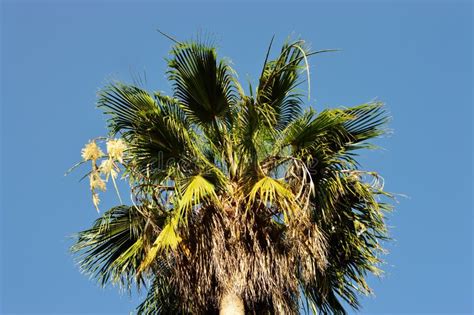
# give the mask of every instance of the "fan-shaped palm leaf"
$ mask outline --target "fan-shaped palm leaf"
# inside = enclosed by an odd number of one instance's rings
[[[135,207],[120,206],[111,209],[98,219],[92,228],[78,233],[77,242],[72,248],[73,252],[79,253],[79,263],[82,270],[98,279],[102,286],[110,282],[115,284],[119,284],[130,290],[143,255],[143,235],[144,219],[139,213]],[[140,283],[142,279],[140,277],[137,282]]]
[[[204,125],[213,123],[216,119],[220,118],[229,117],[230,107],[235,104],[236,98],[233,85],[232,70],[224,61],[218,61],[215,49],[200,43],[191,42],[177,45],[172,51],[172,57],[169,61],[169,79],[173,82],[174,94],[179,101],[188,115],[196,122]]]

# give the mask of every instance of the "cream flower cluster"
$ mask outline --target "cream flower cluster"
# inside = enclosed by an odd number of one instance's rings
[[[106,185],[105,181],[101,178],[99,172],[95,171],[93,171],[90,175],[90,189],[93,191],[97,190],[105,191],[106,189]]]
[[[114,179],[116,179],[118,175],[119,168],[113,160],[109,158],[110,159],[103,160],[99,166],[99,170],[100,174],[102,174],[106,176],[106,180],[107,182],[110,176]]]
[[[94,161],[103,156],[103,153],[96,143],[95,141],[92,141],[85,145],[81,152],[81,155],[84,161],[86,161],[90,160]]]
[[[125,142],[121,139],[114,139],[107,141],[106,148],[107,146],[107,152],[110,160],[117,160],[118,162],[123,163],[123,159],[124,151],[126,150],[126,146]]]
[[[99,210],[98,206],[100,202],[98,191],[106,191],[106,184],[111,177],[118,195],[118,190],[115,181],[120,170],[118,163],[123,164],[124,155],[127,148],[125,142],[121,139],[110,139],[106,142],[107,154],[106,156],[94,140],[87,143],[80,153],[84,161],[91,161],[92,165],[92,169],[89,175],[90,187],[92,194],[92,201],[98,212]],[[97,163],[100,158],[104,158],[99,165]]]

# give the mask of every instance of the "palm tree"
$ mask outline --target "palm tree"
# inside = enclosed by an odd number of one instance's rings
[[[366,141],[384,133],[387,116],[382,104],[373,102],[349,108],[316,110],[304,107],[304,96],[298,85],[309,79],[308,57],[325,51],[309,51],[302,40],[284,43],[275,59],[270,59],[271,43],[256,88],[250,87],[248,96],[237,81],[234,71],[225,60],[218,60],[214,46],[201,42],[176,42],[168,60],[168,78],[172,84],[172,97],[159,92],[149,93],[139,86],[113,82],[99,93],[98,105],[108,116],[109,138],[107,155],[92,141],[83,152],[84,161],[92,161],[92,170],[89,174],[95,206],[99,203],[97,189],[105,189],[103,176],[115,181],[120,170],[131,187],[131,205],[122,204],[105,212],[90,229],[80,232],[72,249],[79,259],[80,267],[104,285],[117,284],[126,290],[148,286],[147,297],[137,309],[138,314],[192,313],[196,314],[297,313],[303,310],[325,313],[345,313],[345,305],[359,308],[358,293],[371,293],[365,279],[368,273],[378,274],[382,249],[380,242],[388,238],[383,213],[391,208],[383,200],[391,195],[385,192],[376,173],[359,170],[356,151],[373,147]]]

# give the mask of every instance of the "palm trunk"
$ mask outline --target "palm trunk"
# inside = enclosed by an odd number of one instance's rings
[[[227,293],[222,296],[220,303],[219,310],[219,314],[222,315],[243,315],[245,314],[243,301],[242,298],[234,293]]]

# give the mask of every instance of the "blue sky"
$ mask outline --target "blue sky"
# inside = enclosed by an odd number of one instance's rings
[[[131,81],[134,74],[146,72],[148,89],[170,91],[164,72],[167,68],[164,60],[171,43],[156,32],[157,27],[179,39],[188,39],[200,32],[211,35],[220,48],[219,54],[230,58],[242,81],[256,79],[262,65],[267,45],[274,33],[279,44],[289,35],[302,36],[314,49],[341,48],[341,52],[311,58],[312,92],[310,104],[317,108],[357,105],[376,98],[386,103],[393,117],[390,127],[394,134],[378,141],[384,150],[364,153],[361,159],[365,168],[378,171],[385,178],[387,190],[409,196],[401,199],[389,221],[395,242],[390,244],[384,279],[370,279],[377,296],[363,299],[362,313],[473,313],[472,208],[472,85],[472,25],[473,9],[471,1],[458,1],[258,2],[165,2],[159,3],[123,1],[4,1],[1,5],[1,262],[0,314],[75,313],[107,313],[124,314],[133,309],[139,298],[119,294],[115,288],[101,289],[79,272],[68,252],[71,243],[68,236],[89,226],[97,215],[91,203],[86,181],[78,183],[82,171],[64,178],[63,173],[80,158],[80,149],[88,139],[106,134],[105,118],[95,107],[96,91],[110,79]],[[104,202],[110,206],[116,201],[111,199]]]

